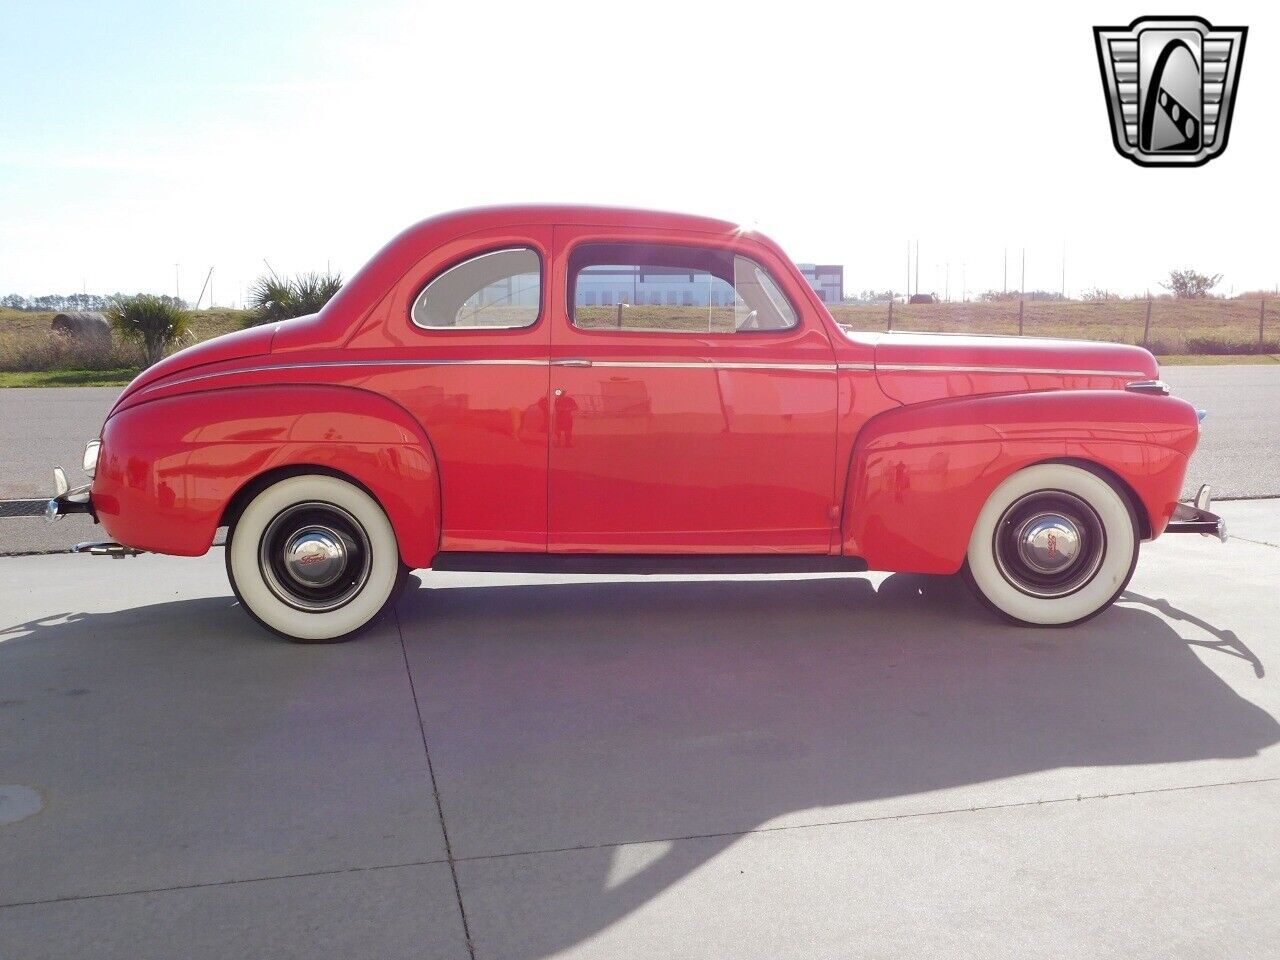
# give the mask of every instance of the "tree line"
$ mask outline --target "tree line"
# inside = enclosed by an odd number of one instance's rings
[[[26,297],[16,294],[10,294],[0,297],[0,307],[30,312],[45,311],[60,312],[72,311],[101,312],[106,310],[115,302],[127,297],[123,294],[103,295],[79,293],[81,294],[51,294],[34,297]],[[188,305],[186,301],[179,298],[162,295],[157,298],[160,302],[178,309],[187,309]]]

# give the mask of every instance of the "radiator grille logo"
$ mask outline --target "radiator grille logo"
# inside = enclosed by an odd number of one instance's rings
[[[1127,27],[1094,27],[1104,89],[1111,118],[1113,142],[1118,152],[1142,166],[1200,166],[1226,149],[1247,27],[1216,27],[1197,17],[1147,17],[1135,20]]]

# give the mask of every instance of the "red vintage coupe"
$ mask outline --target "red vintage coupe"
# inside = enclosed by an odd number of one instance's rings
[[[990,607],[1023,624],[1069,625],[1099,613],[1120,594],[1134,570],[1140,543],[1168,532],[1225,533],[1204,489],[1194,505],[1177,499],[1198,434],[1197,410],[1169,396],[1151,353],[1134,346],[1043,339],[858,332],[841,328],[781,248],[760,235],[719,220],[644,211],[567,206],[507,206],[451,213],[425,220],[395,238],[316,315],[226,335],[179,352],[143,372],[121,395],[84,458],[92,483],[70,491],[61,470],[48,515],[89,511],[113,540],[74,548],[88,553],[201,555],[226,526],[226,567],[236,596],[260,624],[293,640],[316,642],[350,638],[395,600],[411,568],[523,571],[783,571],[878,570],[963,575]]]

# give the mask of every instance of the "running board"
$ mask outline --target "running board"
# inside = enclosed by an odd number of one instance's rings
[[[431,566],[432,570],[501,573],[649,575],[680,574],[728,574],[865,572],[868,568],[866,562],[858,557],[800,554],[572,554],[444,551],[437,554]]]

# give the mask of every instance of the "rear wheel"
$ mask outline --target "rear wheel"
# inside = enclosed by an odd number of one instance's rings
[[[1103,477],[1077,466],[1052,462],[1027,468],[1006,479],[991,495],[976,521],[967,552],[964,575],[979,598],[1009,619],[1030,625],[1070,625],[1091,618],[1111,604],[1129,583],[1138,557],[1139,529],[1129,500]]]
[[[401,561],[394,531],[382,508],[368,493],[348,482],[331,476],[310,474],[286,478],[260,491],[240,514],[227,536],[226,565],[233,590],[250,615],[265,627],[295,642],[334,642],[351,638],[395,602],[404,586],[408,569]]]

